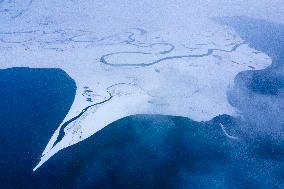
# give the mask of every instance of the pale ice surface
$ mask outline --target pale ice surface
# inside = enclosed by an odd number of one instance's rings
[[[35,170],[56,153],[62,149],[82,141],[109,124],[123,117],[136,114],[153,114],[174,115],[188,117],[197,121],[207,121],[220,114],[237,115],[239,111],[230,105],[227,99],[227,91],[233,84],[235,76],[242,71],[253,69],[263,69],[271,64],[271,59],[265,54],[249,47],[247,43],[241,39],[235,31],[228,27],[216,23],[211,18],[215,16],[247,16],[270,20],[283,23],[279,14],[284,8],[282,1],[272,1],[268,4],[264,1],[191,1],[138,1],[122,0],[106,1],[80,0],[56,1],[16,0],[12,1],[0,0],[0,68],[19,67],[46,68],[61,68],[76,81],[77,90],[74,102],[67,116],[49,141]],[[58,140],[60,129],[64,125],[64,136]]]

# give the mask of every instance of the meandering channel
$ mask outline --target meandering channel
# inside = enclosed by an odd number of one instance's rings
[[[150,66],[155,64],[160,63],[167,60],[177,59],[186,58],[198,58],[212,55],[214,51],[228,52],[232,52],[236,50],[239,47],[244,44],[247,44],[244,42],[240,43],[239,43],[233,46],[232,49],[228,50],[213,48],[209,48],[207,52],[203,54],[196,54],[198,55],[191,54],[183,55],[169,56],[155,60],[151,62],[145,63],[135,64],[125,64],[121,63],[117,64],[108,62],[107,59],[108,57],[117,55],[122,54],[140,54],[149,55],[153,53],[136,51],[134,52],[129,51],[123,52],[116,52],[103,55],[100,59],[100,62],[103,64],[116,67],[145,67]]]

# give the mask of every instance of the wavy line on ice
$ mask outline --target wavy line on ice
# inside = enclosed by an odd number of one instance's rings
[[[157,45],[160,45],[166,46],[170,47],[166,50],[158,52],[160,53],[158,54],[167,54],[171,52],[175,49],[175,46],[172,44],[164,42],[163,43],[161,42],[159,43],[155,43],[148,45],[144,45],[132,43],[128,43],[128,44],[136,46],[136,47],[147,48],[147,47],[152,48]]]
[[[110,96],[106,99],[100,102],[95,103],[90,105],[86,107],[76,116],[70,119],[61,125],[60,130],[58,136],[56,140],[52,146],[52,148],[58,143],[61,141],[65,134],[65,133],[64,129],[70,124],[78,119],[89,109],[95,106],[103,104],[111,100],[114,96],[109,90],[113,87],[120,85],[131,85],[128,83],[117,83],[112,85],[108,87],[107,88],[107,92],[109,95]]]
[[[166,50],[158,52],[160,53],[158,54],[166,54],[172,52],[175,48],[175,46],[173,44],[165,42],[161,42],[153,43],[149,45],[145,45],[145,43],[136,43],[135,44],[136,40],[134,37],[136,34],[132,32],[128,32],[131,34],[128,36],[128,40],[125,41],[127,45],[128,44],[138,47],[145,48],[149,47],[150,48],[151,48],[157,45],[162,45],[170,47]],[[132,28],[135,30],[139,31],[139,35],[142,36],[146,34],[147,32],[147,31],[141,28]]]
[[[159,59],[152,62],[147,63],[131,64],[113,64],[107,61],[107,57],[113,56],[121,54],[139,54],[150,55],[154,53],[143,52],[137,51],[130,52],[132,51],[124,52],[117,52],[106,54],[102,56],[101,55],[100,62],[103,64],[115,67],[145,67],[149,66],[162,62],[166,60],[176,59],[187,58],[198,58],[212,55],[214,51],[228,52],[232,52],[236,50],[239,47],[244,44],[246,44],[244,41],[243,43],[235,44],[237,45],[233,46],[231,50],[227,50],[219,49],[212,48],[208,49],[207,53],[195,55],[193,54],[184,55],[170,56],[162,58]]]
[[[14,19],[18,17],[19,17],[29,10],[31,5],[32,5],[33,1],[34,0],[29,0],[29,1],[25,9],[21,10],[19,13],[14,16],[10,17],[13,19]]]
[[[95,32],[84,30],[56,30],[52,31],[38,30],[17,31],[7,32],[0,32],[0,43],[11,44],[16,44],[25,45],[28,43],[39,43],[40,46],[57,44],[81,43],[103,45],[126,44],[130,44],[134,45],[135,39],[133,36],[138,35],[144,35],[147,31],[139,28],[134,28],[132,29],[138,31],[138,33],[130,32],[121,32],[111,35],[99,38],[92,36]],[[15,41],[11,41],[5,37],[11,37],[14,35],[20,35],[30,34],[26,39]],[[52,35],[56,36],[61,34],[63,36],[52,39],[40,39],[46,35]],[[80,37],[92,37],[89,39],[80,39]],[[70,34],[69,32],[73,33],[75,34]]]

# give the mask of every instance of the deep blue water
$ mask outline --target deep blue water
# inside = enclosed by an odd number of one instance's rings
[[[110,125],[90,138],[61,152],[40,168],[36,174],[38,183],[47,183],[46,188],[62,187],[71,188],[278,188],[283,179],[283,163],[284,151],[283,144],[265,138],[261,138],[255,141],[232,141],[225,137],[218,123],[222,122],[235,127],[234,120],[227,116],[221,116],[207,123],[199,123],[183,117],[139,115],[124,118]]]
[[[181,117],[153,115],[137,115],[124,118],[111,124],[91,137],[79,143],[61,151],[53,157],[34,173],[31,172],[49,138],[60,123],[69,109],[74,97],[76,87],[74,81],[61,70],[49,69],[35,69],[19,68],[0,71],[0,93],[1,157],[0,188],[152,188],[234,188],[284,188],[284,152],[283,127],[283,65],[282,61],[283,43],[283,25],[269,23],[265,21],[246,18],[223,18],[222,23],[232,27],[253,47],[273,57],[273,65],[264,70],[242,72],[235,79],[235,88],[227,94],[231,104],[239,109],[244,114],[240,119],[225,115],[218,116],[208,122],[196,122],[190,119]],[[239,140],[230,139],[224,135],[219,123],[224,124],[229,134],[239,137]]]
[[[38,163],[41,154],[50,138],[67,113],[73,101],[76,88],[75,82],[63,71],[55,69],[40,69],[18,68],[0,70],[0,124],[1,128],[0,133],[0,188],[33,188],[33,184],[31,179],[32,175],[32,168]]]

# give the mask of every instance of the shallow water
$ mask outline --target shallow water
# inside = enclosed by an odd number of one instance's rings
[[[249,128],[242,128],[249,132],[254,133],[253,135],[257,133],[263,135],[271,135],[284,141],[284,118],[283,114],[284,110],[284,61],[283,57],[284,51],[284,25],[268,22],[263,20],[259,20],[243,17],[234,17],[232,18],[218,18],[219,23],[225,24],[231,27],[238,32],[241,37],[253,48],[257,50],[265,53],[271,57],[272,61],[272,65],[263,70],[253,70],[239,73],[235,79],[235,85],[233,89],[228,92],[228,97],[231,104],[239,109],[243,116],[245,121],[254,126],[249,126]]]
[[[259,51],[263,52],[272,58],[272,65],[264,70],[256,71],[250,71],[251,78],[248,84],[249,89],[255,92],[266,95],[280,95],[280,93],[283,93],[284,83],[284,25],[273,23],[263,20],[258,20],[245,17],[234,17],[232,18],[219,18],[219,23],[225,24],[233,28],[240,36],[243,39],[253,48]]]

